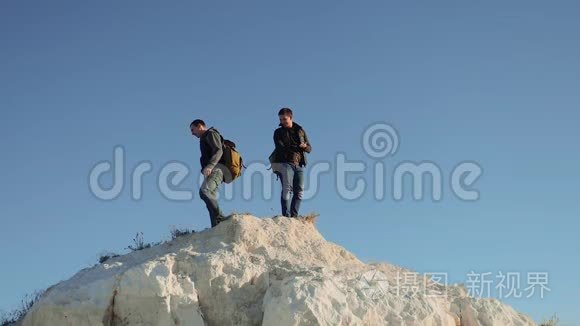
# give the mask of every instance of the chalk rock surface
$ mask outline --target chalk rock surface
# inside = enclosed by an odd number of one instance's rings
[[[21,323],[25,326],[50,325],[192,325],[279,325],[458,325],[536,325],[531,319],[494,299],[471,299],[463,287],[446,285],[434,275],[423,275],[389,264],[365,264],[343,248],[324,239],[311,221],[281,217],[261,219],[248,215],[239,215],[209,230],[181,237],[166,243],[111,259],[102,264],[82,270],[70,279],[52,286],[34,306]]]

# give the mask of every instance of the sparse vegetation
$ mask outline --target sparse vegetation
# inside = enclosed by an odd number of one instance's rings
[[[313,212],[306,215],[299,216],[298,218],[302,221],[306,223],[310,223],[315,224],[316,220],[316,219],[321,215],[315,212]]]
[[[132,240],[133,244],[125,248],[126,249],[132,251],[138,251],[156,246],[165,242],[161,241],[153,243],[145,243],[143,232],[137,232],[135,236]],[[190,229],[178,229],[174,227],[170,230],[171,236],[171,240],[174,240],[182,236],[195,233],[197,231]],[[122,256],[116,253],[110,252],[106,252],[98,255],[98,260],[99,264],[103,264],[110,259]],[[0,326],[4,326],[1,323]]]
[[[119,254],[111,253],[104,253],[99,256],[99,263],[102,264],[109,260],[109,259],[118,257],[120,256]]]
[[[555,313],[550,319],[542,321],[540,325],[541,326],[557,326],[559,323],[559,319]]]
[[[143,235],[143,232],[138,232],[133,240],[134,245],[130,245],[125,249],[128,249],[132,251],[139,251],[144,249],[151,248],[152,244],[150,243],[145,243]]]
[[[27,295],[22,299],[20,307],[9,313],[4,313],[0,314],[0,326],[7,326],[17,322],[24,318],[25,316],[32,307],[40,298],[44,293],[44,291],[36,291],[35,293]]]
[[[254,215],[250,212],[239,212],[235,211],[230,214],[233,216],[239,216],[250,215]]]
[[[174,240],[178,238],[179,237],[195,233],[195,231],[186,228],[181,230],[174,227],[173,227],[170,232],[171,234],[171,239]]]
[[[8,313],[1,312],[0,315],[0,326],[7,326],[12,324],[16,322],[18,320],[14,320]]]

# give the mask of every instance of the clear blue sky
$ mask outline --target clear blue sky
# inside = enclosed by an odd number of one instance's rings
[[[580,324],[578,306],[580,258],[579,215],[580,156],[578,152],[580,90],[580,5],[573,1],[484,1],[479,4],[463,2],[370,1],[363,4],[344,1],[252,2],[132,1],[0,1],[0,181],[0,245],[3,260],[0,270],[0,311],[14,308],[24,294],[47,287],[95,263],[99,253],[105,250],[122,252],[137,231],[143,231],[147,241],[166,239],[171,225],[202,229],[210,224],[198,195],[190,202],[167,201],[157,190],[155,177],[164,163],[175,160],[185,162],[198,172],[198,142],[189,135],[188,122],[201,117],[237,142],[247,161],[265,161],[272,148],[272,132],[277,125],[277,110],[284,105],[295,109],[295,119],[307,129],[313,146],[311,162],[330,160],[340,151],[352,160],[373,161],[363,153],[359,140],[364,127],[381,120],[398,128],[401,140],[399,151],[387,163],[430,160],[440,165],[445,175],[460,161],[473,160],[482,166],[485,174],[475,183],[482,196],[478,202],[459,202],[446,187],[442,201],[414,201],[408,194],[403,201],[375,201],[371,193],[355,201],[341,200],[330,177],[323,178],[319,195],[303,204],[303,210],[320,212],[319,229],[326,238],[345,247],[365,261],[385,261],[422,271],[448,272],[450,282],[465,281],[467,272],[549,272],[551,290],[544,298],[504,300],[537,320],[556,312],[568,324]],[[117,143],[126,147],[128,169],[144,159],[153,162],[153,173],[146,175],[143,200],[133,202],[127,187],[118,199],[108,202],[97,200],[89,191],[87,177],[93,164],[110,158]],[[279,212],[278,196],[271,200],[237,198],[223,204],[225,211],[249,211],[261,217]],[[194,174],[181,187],[194,189]]]

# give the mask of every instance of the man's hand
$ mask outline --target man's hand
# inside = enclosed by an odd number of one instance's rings
[[[307,144],[306,143],[302,143],[298,146],[302,149],[306,149],[307,148]]]
[[[207,177],[212,173],[212,169],[210,168],[204,168],[202,172],[205,177]]]

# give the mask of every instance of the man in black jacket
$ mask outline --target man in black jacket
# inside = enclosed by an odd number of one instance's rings
[[[302,127],[293,121],[293,114],[291,109],[287,108],[282,108],[278,114],[280,123],[280,127],[275,130],[274,135],[275,150],[271,158],[273,170],[280,178],[282,185],[281,199],[282,215],[289,217],[297,217],[304,191],[304,168],[307,162],[305,153],[311,153],[311,146],[305,131]]]
[[[211,226],[214,227],[218,224],[226,219],[221,212],[217,199],[218,188],[224,180],[223,167],[220,163],[222,158],[223,150],[222,138],[218,131],[212,127],[207,129],[204,120],[197,119],[190,124],[191,134],[200,139],[200,149],[201,153],[200,160],[203,174],[205,178],[200,190],[200,196],[206,205],[210,216]]]

